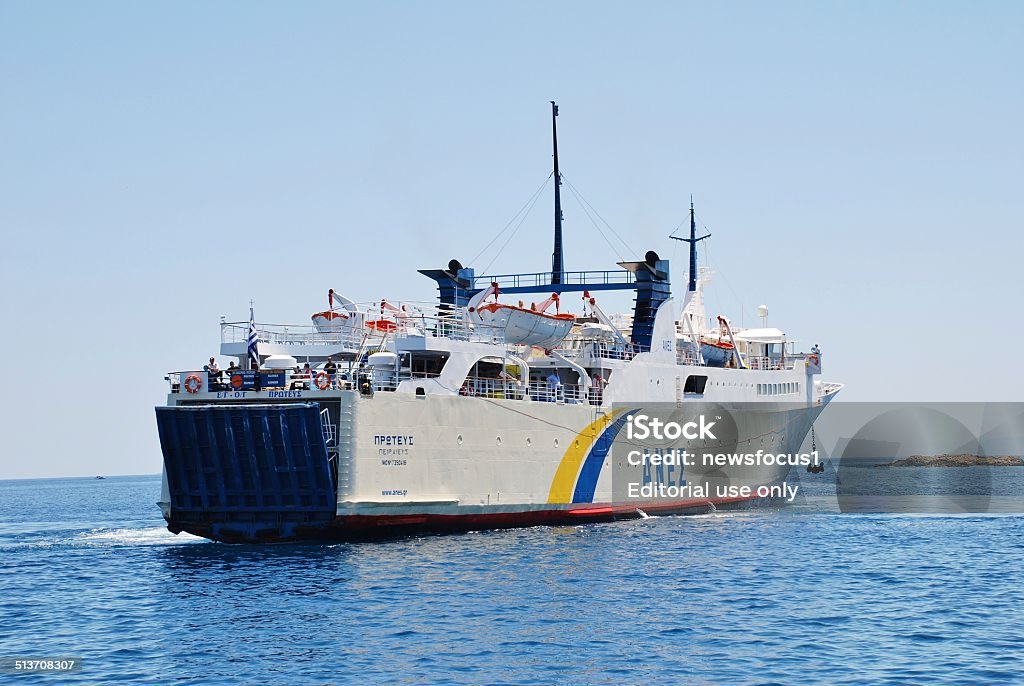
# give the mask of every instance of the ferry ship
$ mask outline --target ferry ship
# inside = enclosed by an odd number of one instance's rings
[[[548,524],[569,524],[747,506],[766,500],[760,488],[784,481],[790,466],[736,465],[687,468],[686,481],[708,480],[750,487],[724,496],[698,492],[666,498],[628,498],[615,485],[614,468],[625,459],[612,448],[633,408],[657,405],[680,409],[741,404],[749,410],[733,429],[730,447],[755,446],[767,452],[793,453],[803,444],[816,416],[843,386],[820,381],[821,351],[799,352],[779,328],[735,328],[726,317],[706,318],[703,290],[711,272],[697,267],[698,234],[691,200],[689,235],[688,287],[679,302],[671,296],[670,264],[653,251],[610,270],[573,272],[564,270],[556,104],[552,102],[554,245],[550,272],[482,275],[452,259],[445,268],[419,270],[437,286],[436,302],[378,300],[362,304],[331,290],[327,308],[313,314],[308,325],[278,326],[249,321],[221,322],[220,354],[234,359],[228,369],[186,369],[168,373],[169,395],[156,414],[164,467],[160,508],[169,528],[224,542],[270,542],[359,538]],[[632,314],[608,315],[599,304],[603,294],[633,292]],[[701,438],[678,445],[699,451]]]

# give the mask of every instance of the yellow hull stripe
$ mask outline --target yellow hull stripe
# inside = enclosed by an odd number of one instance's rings
[[[566,504],[571,503],[580,467],[585,457],[601,434],[624,409],[620,409],[600,417],[578,433],[561,460],[552,482],[547,501],[548,504]]]

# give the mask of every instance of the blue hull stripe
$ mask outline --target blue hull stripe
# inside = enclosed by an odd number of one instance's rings
[[[596,486],[606,458],[610,450],[615,438],[626,422],[627,416],[623,415],[609,426],[595,442],[582,467],[576,483],[572,503],[589,503],[593,502]]]

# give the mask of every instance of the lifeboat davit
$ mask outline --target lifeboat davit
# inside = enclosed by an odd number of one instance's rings
[[[468,305],[469,314],[486,327],[490,328],[496,337],[501,337],[506,343],[529,345],[544,348],[553,348],[568,335],[575,321],[575,315],[557,312],[559,297],[555,292],[542,303],[526,307],[521,303],[517,306],[497,302],[498,286],[495,282],[490,287],[473,298]],[[556,314],[549,314],[544,311],[554,303],[556,307]],[[495,302],[482,303],[490,295],[495,296]]]
[[[388,334],[401,330],[405,335],[422,336],[424,331],[414,324],[418,321],[422,322],[425,314],[418,308],[412,305],[405,305],[397,306],[382,298],[380,302],[380,318],[366,321],[365,326],[373,331]]]
[[[322,312],[314,313],[311,318],[314,326],[319,333],[344,333],[360,326],[363,318],[363,313],[359,311],[354,302],[330,289],[328,294],[330,309]]]

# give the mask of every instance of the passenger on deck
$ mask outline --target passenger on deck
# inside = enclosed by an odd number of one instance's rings
[[[555,371],[553,371],[546,379],[548,394],[548,402],[554,402],[558,401],[562,390],[562,385],[559,377]]]
[[[222,372],[219,368],[214,357],[211,357],[208,364],[203,366],[208,375],[208,384],[210,388],[214,388],[217,390],[224,390],[224,385],[222,382]]]
[[[327,360],[323,368],[324,373],[326,373],[330,382],[330,387],[333,388],[336,382],[337,366],[330,355]]]
[[[291,377],[291,382],[289,388],[291,390],[300,390],[304,389],[304,384],[301,369],[297,364],[293,370]]]
[[[590,396],[589,400],[591,405],[601,405],[603,397],[604,378],[599,374],[594,374],[592,378],[592,384],[590,390]]]

